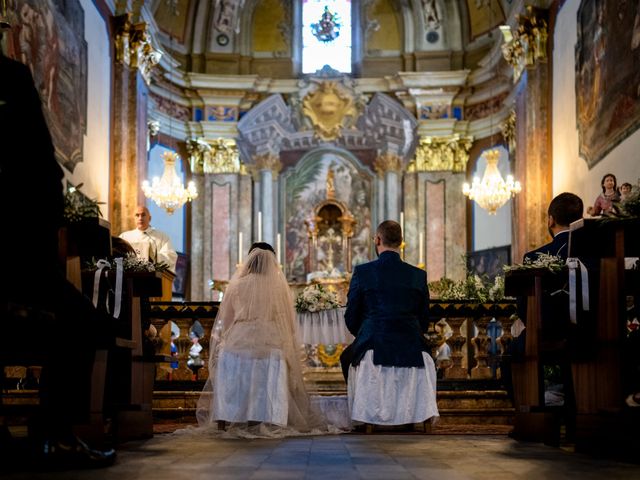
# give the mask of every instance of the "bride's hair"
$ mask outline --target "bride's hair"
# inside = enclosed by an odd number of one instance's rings
[[[254,242],[249,251],[249,256],[247,260],[246,271],[247,274],[262,274],[266,272],[267,265],[265,263],[265,257],[262,255],[251,255],[252,252],[257,249],[272,252],[275,258],[275,252],[270,244],[263,242]]]

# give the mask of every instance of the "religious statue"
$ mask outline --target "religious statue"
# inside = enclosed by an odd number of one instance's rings
[[[320,242],[328,245],[327,252],[326,271],[331,272],[334,270],[334,253],[335,253],[334,249],[333,244],[340,241],[341,237],[337,235],[333,228],[329,228],[327,231],[325,236],[320,239]]]
[[[333,170],[333,163],[331,163],[328,168],[327,174],[326,187],[326,199],[335,199],[335,174]]]

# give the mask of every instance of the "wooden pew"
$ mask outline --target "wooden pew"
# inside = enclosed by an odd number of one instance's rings
[[[637,446],[639,442],[635,440],[640,423],[638,417],[639,412],[633,412],[625,408],[624,399],[623,357],[626,346],[626,296],[638,292],[638,272],[625,272],[625,257],[640,257],[640,220],[609,221],[605,222],[591,219],[583,219],[572,224],[569,251],[570,257],[579,257],[590,266],[590,300],[594,322],[588,338],[584,338],[585,342],[594,345],[589,355],[576,355],[572,364],[574,378],[577,413],[576,430],[576,447],[583,451],[612,452],[619,453],[633,443]],[[581,321],[578,317],[578,328]]]
[[[565,408],[545,407],[544,373],[543,365],[557,364],[569,366],[567,334],[568,311],[554,313],[548,308],[550,300],[550,292],[555,292],[563,288],[567,281],[567,272],[552,273],[546,269],[531,269],[508,272],[505,278],[505,293],[510,296],[526,298],[526,327],[524,353],[521,358],[513,357],[511,366],[515,413],[513,438],[531,441],[542,441],[551,445],[558,445],[560,440],[560,417],[567,417],[567,412],[571,410],[571,396],[566,396],[566,390],[571,387],[565,384]]]

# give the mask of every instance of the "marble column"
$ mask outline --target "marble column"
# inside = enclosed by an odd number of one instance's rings
[[[196,299],[209,300],[208,291],[208,279],[205,274],[204,262],[202,260],[204,257],[205,244],[207,240],[207,236],[203,228],[204,224],[205,206],[206,201],[205,188],[205,180],[203,175],[193,175],[192,179],[195,183],[199,196],[193,200],[191,207],[191,250],[190,273],[190,293],[189,298],[192,300]]]
[[[535,68],[525,70],[519,81],[515,105],[516,117],[516,141],[515,178],[521,182],[523,189],[521,193],[515,197],[515,225],[519,227],[513,229],[513,258],[516,263],[522,261],[524,253],[546,243],[550,240],[547,229],[547,209],[552,196],[552,156],[550,130],[549,85],[549,63],[538,63]]]
[[[281,163],[278,155],[271,153],[254,156],[255,166],[255,170],[259,172],[259,178],[260,182],[259,191],[259,205],[261,216],[262,241],[263,241],[275,246],[276,237],[275,233],[277,216],[274,192],[274,181],[281,168]],[[259,240],[257,234],[255,240]]]
[[[114,86],[113,101],[114,115],[112,141],[112,168],[111,209],[110,216],[113,234],[118,235],[123,231],[135,228],[134,210],[137,205],[145,203],[145,198],[140,186],[147,174],[147,115],[148,89],[138,70],[122,64],[116,63],[114,67]]]
[[[381,210],[382,220],[391,220],[400,221],[400,214],[399,201],[400,197],[399,174],[402,170],[402,157],[389,152],[379,155],[375,162],[374,167],[378,175],[383,177],[384,188],[380,193],[384,195],[383,209]]]
[[[274,214],[273,191],[273,175],[271,169],[262,169],[260,172],[260,207],[262,223],[261,227],[262,237],[255,240],[267,242],[273,246],[275,239],[273,234]]]
[[[144,204],[145,199],[140,186],[147,173],[147,161],[148,131],[147,127],[148,85],[151,80],[151,71],[159,62],[161,54],[151,45],[147,24],[140,19],[141,2],[134,2],[130,5],[126,2],[120,2],[112,19],[114,47],[113,87],[113,114],[112,143],[110,216],[113,235],[135,227],[134,212],[136,205]]]

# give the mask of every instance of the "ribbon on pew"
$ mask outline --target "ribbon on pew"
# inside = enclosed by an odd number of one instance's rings
[[[116,277],[114,307],[112,316],[118,319],[121,311],[123,280],[123,258],[119,257],[114,259],[116,270]],[[93,297],[92,299],[94,307],[97,307],[99,295],[100,279],[103,272],[106,279],[108,272],[112,267],[111,263],[105,260],[99,260],[96,264],[97,268],[94,276],[93,293]],[[108,294],[105,301],[107,313],[111,314]]]
[[[570,307],[570,321],[575,324],[577,323],[577,291],[578,285],[577,274],[578,268],[580,271],[581,295],[582,299],[582,310],[589,311],[589,290],[588,271],[585,265],[577,258],[567,258],[566,263],[569,269],[569,285]]]

